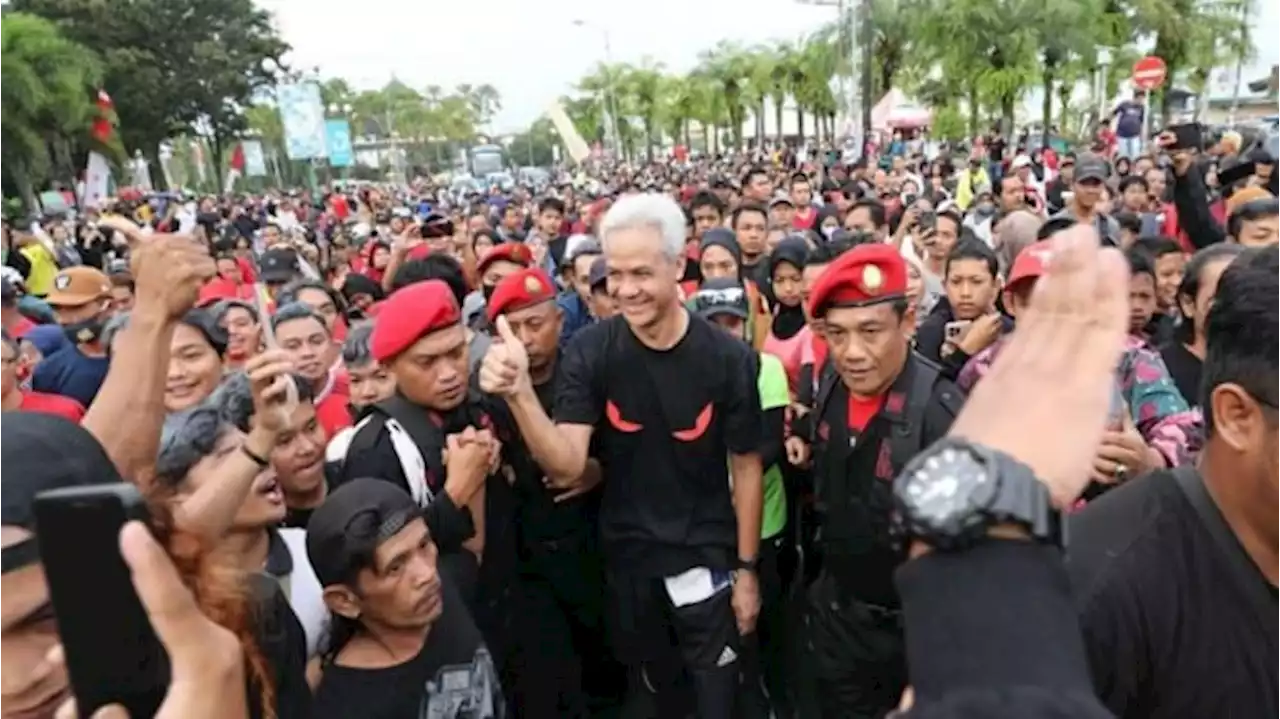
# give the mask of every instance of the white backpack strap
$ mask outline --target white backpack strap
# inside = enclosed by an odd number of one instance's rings
[[[427,466],[418,446],[400,423],[392,418],[388,418],[385,425],[413,498],[419,506],[425,507],[433,501],[434,495],[426,480]]]

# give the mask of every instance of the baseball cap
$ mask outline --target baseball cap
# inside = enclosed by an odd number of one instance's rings
[[[1038,278],[1046,272],[1052,257],[1052,240],[1043,240],[1027,246],[1017,255],[1011,267],[1005,287],[1008,289],[1025,280]]]
[[[110,295],[110,283],[108,277],[98,269],[85,266],[75,266],[61,270],[55,275],[52,288],[45,300],[50,306],[77,307],[87,305]]]
[[[96,438],[80,425],[57,415],[33,412],[9,412],[0,426],[0,462],[10,470],[5,473],[4,490],[0,497],[0,525],[33,529],[35,521],[33,507],[36,496],[46,491],[70,487],[124,482],[111,459]],[[0,558],[5,573],[39,561],[36,540],[32,537],[3,549]]]
[[[745,289],[739,280],[731,278],[712,278],[703,281],[697,292],[693,295],[694,308],[699,316],[708,319],[721,315],[731,315],[745,320],[748,316],[748,302]]]
[[[578,257],[589,255],[602,255],[602,248],[599,242],[589,235],[573,235],[567,240],[562,265],[571,267]]]
[[[589,287],[594,290],[606,284],[608,271],[605,258],[602,256],[596,258],[592,264],[589,273]]]
[[[273,283],[285,283],[295,278],[299,272],[298,258],[296,252],[290,249],[274,249],[264,252],[259,261],[259,276],[264,282]]]
[[[779,193],[770,200],[769,205],[770,208],[779,205],[786,205],[794,207],[794,203],[788,195]]]
[[[1010,167],[1011,170],[1017,170],[1023,167],[1030,166],[1032,163],[1030,157],[1024,154],[1018,154],[1012,161]]]
[[[1090,179],[1105,181],[1111,172],[1108,162],[1100,156],[1093,153],[1081,153],[1076,158],[1074,179],[1078,182]]]
[[[370,568],[376,548],[422,515],[422,510],[409,494],[391,482],[372,478],[356,478],[331,492],[309,520],[306,533],[307,557],[322,587],[351,583],[361,569]]]

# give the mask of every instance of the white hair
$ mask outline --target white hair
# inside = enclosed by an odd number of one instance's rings
[[[599,232],[602,247],[607,251],[610,236],[615,232],[621,230],[649,229],[658,232],[661,237],[664,255],[673,261],[683,254],[686,236],[686,214],[675,201],[665,194],[651,193],[623,196],[606,213],[600,225]]]

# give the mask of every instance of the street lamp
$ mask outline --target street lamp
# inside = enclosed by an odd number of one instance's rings
[[[619,129],[619,121],[613,75],[611,71],[606,73],[606,84],[605,91],[606,111],[610,117],[609,128],[613,137],[612,148],[616,159],[621,160],[621,141]],[[609,28],[595,25],[583,19],[576,19],[571,22],[577,27],[582,28],[593,27],[599,30],[602,34],[604,46],[604,55],[606,67],[611,70],[613,64]]]

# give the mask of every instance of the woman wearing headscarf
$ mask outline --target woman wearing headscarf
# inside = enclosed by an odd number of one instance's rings
[[[732,230],[717,226],[705,232],[700,242],[698,260],[700,280],[686,280],[680,285],[685,299],[692,298],[703,280],[719,277],[735,278],[743,282],[751,310],[748,320],[748,333],[754,347],[758,350],[762,349],[772,318],[769,312],[766,300],[759,287],[752,281],[744,277],[744,269],[741,249]]]
[[[781,241],[768,257],[771,287],[774,298],[772,320],[761,350],[776,357],[781,361],[793,393],[798,381],[801,353],[805,336],[802,331],[806,325],[803,304],[802,277],[809,251],[808,245],[803,236],[793,235]]]

